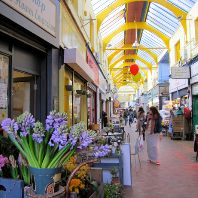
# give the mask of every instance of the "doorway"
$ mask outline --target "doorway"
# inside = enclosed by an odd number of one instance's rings
[[[195,131],[195,125],[198,125],[198,96],[193,96],[192,107],[193,105],[192,117],[193,131]]]
[[[13,72],[13,76],[12,95],[12,118],[16,119],[16,117],[17,117],[24,112],[29,112],[35,116],[36,112],[36,86],[37,88],[36,81],[36,76],[18,70],[14,70]]]

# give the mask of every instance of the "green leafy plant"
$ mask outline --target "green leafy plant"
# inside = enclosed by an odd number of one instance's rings
[[[110,172],[113,178],[116,177],[117,177],[118,171],[119,170],[115,168],[115,167],[113,167]]]
[[[105,184],[104,187],[104,198],[124,198],[124,190],[122,185],[118,184],[114,185],[115,184]]]

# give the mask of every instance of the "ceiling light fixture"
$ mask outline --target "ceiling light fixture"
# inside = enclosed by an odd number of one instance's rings
[[[137,31],[137,26],[136,21],[134,21],[136,25],[135,34],[135,41],[132,45],[133,48],[138,48],[140,45],[138,41],[138,40],[137,36],[138,38]]]

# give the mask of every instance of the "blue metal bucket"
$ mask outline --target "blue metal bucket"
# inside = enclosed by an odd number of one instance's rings
[[[46,193],[46,190],[49,184],[53,183],[54,181],[53,179],[54,175],[61,172],[61,168],[53,168],[49,169],[45,168],[37,168],[29,167],[30,169],[31,175],[33,176],[34,180],[34,190],[36,194],[38,194],[42,195]]]

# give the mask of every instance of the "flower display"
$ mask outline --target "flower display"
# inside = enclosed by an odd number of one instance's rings
[[[60,167],[64,164],[79,150],[86,149],[89,145],[93,143],[97,135],[95,131],[91,131],[87,130],[85,124],[82,122],[76,124],[70,128],[67,125],[67,114],[53,111],[47,116],[45,123],[45,127],[40,121],[35,122],[35,118],[30,113],[26,112],[19,116],[16,121],[9,118],[4,119],[1,124],[3,129],[7,132],[10,138],[22,155],[27,161],[30,166],[36,168],[53,168]],[[96,154],[98,157],[106,153],[100,148],[100,153]]]
[[[43,140],[43,139],[45,136],[45,130],[43,124],[40,122],[36,122],[33,129],[34,133],[33,131],[32,137],[34,141],[40,144]]]
[[[35,118],[30,113],[26,112],[24,113],[17,118],[17,123],[20,131],[20,135],[26,137],[30,132],[30,131],[34,126],[35,122]]]
[[[62,113],[58,112],[58,113],[55,111],[51,111],[49,115],[47,116],[46,123],[46,130],[55,129],[53,128],[58,128],[63,125],[67,125],[67,115],[66,113]]]
[[[11,120],[10,118],[7,118],[3,120],[1,124],[3,129],[4,130],[9,133],[12,134],[16,134],[19,128],[17,122],[16,124],[15,120]]]
[[[72,179],[70,183],[69,190],[70,192],[74,192],[78,194],[79,194],[80,190],[81,188],[81,190],[85,188],[85,186],[80,179]]]
[[[4,166],[9,163],[9,162],[8,158],[3,156],[4,155],[0,155],[0,172]]]
[[[93,155],[97,158],[100,157],[104,157],[105,156],[111,151],[109,146],[106,144],[107,145],[95,146]]]

